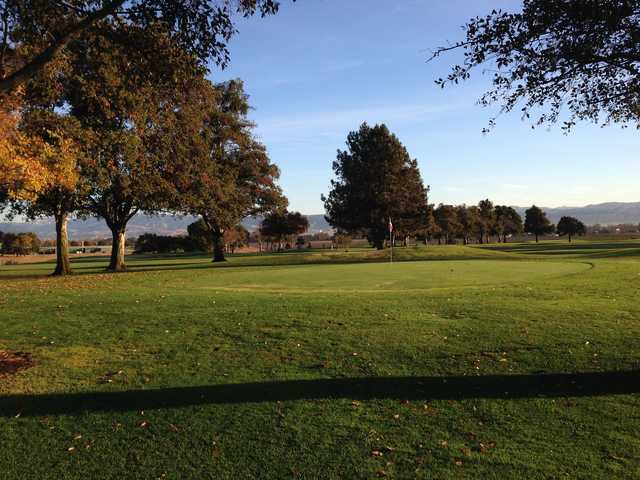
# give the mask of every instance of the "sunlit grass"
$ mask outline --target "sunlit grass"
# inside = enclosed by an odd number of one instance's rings
[[[0,267],[0,349],[30,352],[38,366],[0,380],[1,478],[368,478],[384,474],[391,478],[634,478],[640,474],[639,374],[623,377],[611,372],[638,372],[640,359],[640,303],[640,243],[552,242],[539,244],[398,248],[392,265],[384,252],[365,249],[234,256],[224,265],[212,265],[206,256],[129,257],[127,274],[104,274],[105,259],[74,261],[75,276],[63,279],[47,278],[51,263]]]

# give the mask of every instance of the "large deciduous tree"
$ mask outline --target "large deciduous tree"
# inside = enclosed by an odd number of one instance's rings
[[[279,169],[271,161],[264,146],[254,138],[252,131],[255,125],[247,119],[249,104],[241,80],[234,80],[213,86],[204,81],[199,92],[195,90],[194,95],[207,93],[206,101],[197,100],[196,105],[187,105],[177,116],[176,132],[182,137],[176,139],[176,149],[187,148],[188,152],[174,151],[182,160],[176,161],[180,168],[175,177],[177,184],[174,208],[191,214],[200,215],[212,238],[214,262],[225,261],[225,246],[224,235],[226,231],[235,227],[244,217],[266,213],[286,206],[286,200],[276,182],[279,176]]]
[[[563,216],[559,221],[556,228],[557,233],[561,236],[567,236],[570,243],[573,236],[578,235],[584,235],[586,232],[586,226],[581,221],[576,218],[568,216]]]
[[[95,215],[104,219],[112,233],[113,239],[109,271],[125,270],[124,255],[126,225],[138,211],[154,212],[166,206],[172,191],[170,161],[162,147],[168,130],[163,124],[169,112],[174,110],[192,78],[199,78],[202,72],[197,66],[195,61],[162,32],[125,25],[115,25],[104,23],[95,27],[101,31],[93,35],[86,35],[68,45],[70,67],[65,86],[65,99],[71,114],[79,120],[87,135],[88,148],[81,169],[89,187],[88,208]],[[176,74],[167,78],[166,71]],[[146,54],[139,55],[142,48]]]
[[[371,127],[364,122],[357,131],[350,132],[347,138],[347,149],[343,151],[339,150],[333,168],[336,178],[331,181],[331,191],[327,197],[322,197],[325,207],[327,220],[333,227],[345,232],[356,232],[365,231],[370,242],[378,249],[383,248],[388,229],[388,223],[390,218],[396,229],[406,234],[419,233],[422,220],[426,219],[428,209],[427,194],[428,190],[424,187],[416,161],[410,157],[406,149],[396,136],[392,134],[384,124]]]
[[[86,193],[84,179],[80,176],[79,167],[82,156],[82,131],[76,118],[60,115],[50,110],[33,109],[25,114],[22,121],[21,130],[26,131],[31,139],[38,139],[42,142],[44,155],[47,162],[46,167],[51,179],[37,194],[27,201],[14,201],[14,208],[32,219],[41,216],[52,216],[55,222],[56,236],[56,266],[52,275],[65,275],[71,273],[69,254],[69,244],[67,228],[68,219],[71,214],[83,208],[83,198]]]
[[[536,243],[538,242],[540,235],[548,234],[553,232],[555,228],[548,219],[545,212],[537,206],[534,205],[525,211],[524,231],[531,234],[535,235]]]
[[[114,23],[144,29],[159,29],[178,46],[196,57],[203,66],[209,60],[223,66],[227,64],[229,55],[226,44],[235,33],[234,14],[248,16],[258,13],[264,16],[277,12],[280,3],[276,0],[87,0],[59,1],[55,0],[0,0],[0,93],[5,93],[46,69],[50,62],[60,56],[68,44],[74,40],[94,33],[94,27],[107,19]],[[134,43],[129,48],[137,48]],[[173,72],[166,72],[170,77]]]
[[[460,49],[464,51],[464,60],[454,67],[446,78],[437,80],[438,84],[458,83],[469,78],[473,70],[482,65],[491,66],[492,86],[480,99],[480,104],[486,105],[498,102],[501,106],[501,112],[520,109],[525,118],[535,115],[534,124],[553,123],[561,119],[566,129],[572,127],[578,119],[602,124],[615,123],[638,125],[640,118],[638,96],[640,89],[640,50],[637,45],[640,34],[640,2],[636,0],[524,0],[521,11],[511,12],[494,10],[487,15],[471,19],[465,26],[466,37],[450,46],[438,48],[432,56],[437,57],[449,50]]]

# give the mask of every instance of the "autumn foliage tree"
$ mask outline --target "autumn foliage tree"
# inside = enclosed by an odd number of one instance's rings
[[[69,215],[83,208],[83,198],[86,193],[84,179],[80,176],[79,166],[82,155],[82,131],[77,121],[72,117],[60,115],[51,110],[34,109],[26,113],[23,118],[21,128],[32,139],[38,139],[43,145],[43,161],[51,180],[29,199],[14,202],[14,209],[33,219],[40,216],[50,216],[54,218],[56,233],[56,266],[52,275],[65,275],[71,273],[69,254],[69,242],[67,228]]]
[[[331,191],[327,197],[322,197],[325,208],[327,221],[334,227],[344,232],[353,233],[365,231],[368,239],[377,249],[382,249],[388,230],[388,223],[390,218],[396,231],[405,235],[417,234],[420,230],[428,212],[427,190],[423,184],[416,160],[411,159],[406,149],[396,136],[392,134],[384,124],[371,127],[364,122],[357,131],[350,132],[347,138],[347,149],[343,151],[339,150],[333,168],[336,178],[331,181]]]
[[[225,261],[225,232],[234,228],[247,216],[263,214],[286,206],[286,200],[277,184],[279,169],[271,161],[265,148],[253,135],[254,124],[247,119],[249,104],[241,80],[234,80],[213,86],[206,80],[193,95],[201,95],[178,112],[173,135],[179,135],[174,146],[167,146],[170,152],[178,157],[174,181],[176,185],[173,208],[201,217],[211,236],[213,248],[213,262]]]
[[[124,25],[141,30],[158,30],[184,51],[197,58],[201,66],[209,62],[224,66],[230,60],[226,44],[236,32],[234,15],[249,16],[259,13],[263,16],[276,13],[279,5],[278,0],[175,0],[170,2],[162,0],[88,0],[58,1],[23,0],[0,0],[0,93],[6,93],[45,70],[50,63],[58,59],[73,40],[83,40],[96,33],[96,27],[107,22]],[[167,78],[172,77],[176,71],[166,71]],[[146,53],[143,47],[137,54],[142,55]],[[135,49],[137,45],[133,43],[128,46]],[[101,44],[101,48],[107,48],[107,44]]]
[[[163,113],[174,109],[190,80],[202,74],[192,58],[180,49],[161,32],[105,23],[99,25],[100,33],[85,35],[79,40],[69,43],[70,71],[65,83],[65,100],[73,116],[78,119],[85,132],[87,149],[82,166],[82,173],[88,184],[87,207],[91,213],[104,219],[112,233],[113,239],[109,270],[116,271],[125,269],[124,257],[126,225],[138,211],[153,212],[166,207],[171,190],[169,159],[161,148],[167,129],[162,125],[166,118]],[[181,71],[181,76],[167,78],[165,72]],[[146,53],[142,57],[139,53],[143,47]]]

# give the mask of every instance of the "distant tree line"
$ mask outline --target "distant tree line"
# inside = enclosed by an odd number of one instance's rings
[[[294,242],[299,246],[305,243],[306,241],[300,236],[307,231],[309,227],[308,218],[298,212],[292,212],[284,211],[282,212],[275,212],[265,216],[259,228],[260,242],[265,242],[273,249],[281,250],[284,248],[291,248]]]
[[[41,242],[37,235],[31,232],[15,233],[5,233],[0,231],[0,253],[12,255],[27,255],[35,253],[39,253]]]
[[[212,252],[214,247],[211,233],[202,219],[188,225],[188,234],[175,236],[159,235],[152,233],[146,233],[139,236],[135,242],[134,253],[167,253],[190,252]],[[234,253],[236,249],[248,244],[249,238],[249,233],[241,224],[224,232],[222,241],[223,245],[223,249],[225,253]]]
[[[426,243],[435,239],[439,243],[456,243],[459,239],[465,245],[471,243],[507,242],[508,238],[524,233],[533,234],[538,242],[540,236],[550,234],[557,230],[542,210],[535,205],[526,210],[524,221],[513,207],[504,205],[495,205],[488,198],[473,206],[440,204],[436,207],[428,201],[429,187],[424,186],[416,160],[411,158],[399,139],[384,125],[369,126],[365,123],[347,136],[347,150],[339,150],[333,168],[335,175],[329,194],[322,197],[325,207],[327,221],[337,230],[336,239],[345,244],[351,236],[365,236],[378,250],[394,237],[406,245],[410,237],[421,239]],[[586,229],[583,223],[573,217],[563,217],[558,224],[557,231],[558,235],[567,235],[570,241],[576,235],[583,235]]]
[[[217,246],[212,237],[211,230],[205,221],[201,219],[188,225],[187,229],[188,235],[168,236],[146,233],[138,237],[135,244],[135,252],[142,253],[207,252],[211,252],[220,247],[226,253],[235,253],[236,249],[246,246],[253,239],[258,244],[260,249],[264,243],[269,249],[278,251],[290,248],[293,244],[300,245],[300,237],[309,227],[308,219],[298,212],[290,212],[285,209],[265,215],[258,230],[251,235],[241,224],[225,230],[220,241],[221,247]],[[302,238],[302,244],[307,242]]]

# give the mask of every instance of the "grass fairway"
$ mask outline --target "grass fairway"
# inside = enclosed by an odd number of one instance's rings
[[[397,249],[397,262],[390,266],[379,251],[363,250],[232,257],[226,264],[213,266],[205,257],[186,256],[129,258],[130,273],[103,274],[104,260],[76,260],[73,278],[47,278],[51,263],[0,267],[0,350],[31,352],[37,366],[0,379],[0,478],[286,479],[405,478],[640,478],[640,242],[613,243],[584,242]]]

